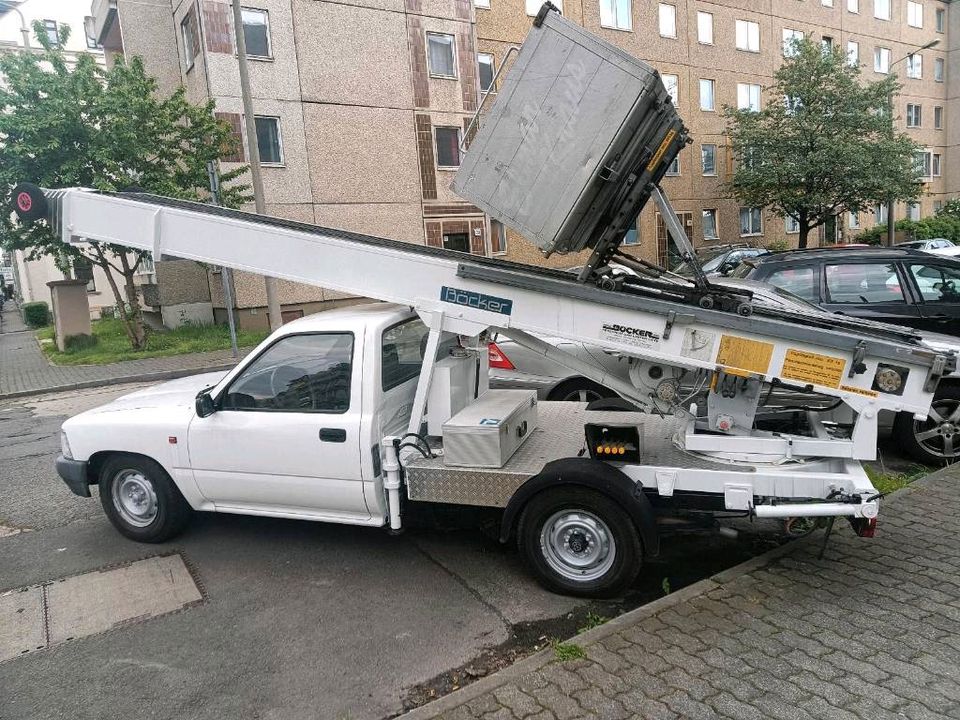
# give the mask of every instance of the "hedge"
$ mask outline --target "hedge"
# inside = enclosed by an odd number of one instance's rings
[[[22,310],[25,323],[32,328],[39,328],[44,327],[50,324],[51,318],[49,308],[46,302],[41,301],[23,304]]]

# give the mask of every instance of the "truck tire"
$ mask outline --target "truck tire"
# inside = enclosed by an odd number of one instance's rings
[[[156,462],[146,457],[130,454],[116,454],[107,459],[100,468],[99,487],[101,503],[108,518],[119,532],[129,538],[140,542],[153,543],[164,542],[181,532],[191,518],[192,510],[165,470]]]
[[[517,532],[518,547],[538,580],[548,590],[562,594],[586,597],[609,597],[621,593],[636,579],[641,567],[642,549],[638,533],[627,513],[606,495],[583,487],[570,486],[544,490],[533,497],[522,511]]]
[[[894,421],[893,430],[893,437],[897,444],[913,458],[923,464],[936,467],[951,463],[960,459],[960,384],[942,384],[938,387],[931,405],[931,414],[927,420],[915,421],[911,413],[898,413]]]

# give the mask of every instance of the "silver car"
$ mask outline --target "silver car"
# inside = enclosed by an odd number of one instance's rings
[[[491,387],[535,389],[542,400],[577,400],[590,402],[602,398],[617,397],[614,392],[502,336],[490,344]],[[910,450],[915,459],[928,465],[940,465],[960,459],[960,434],[954,445],[953,432],[960,433],[960,404],[940,402],[939,395],[934,400],[930,421],[916,422],[911,418],[898,423],[893,412],[881,412],[880,430],[892,432],[893,441]],[[755,304],[807,314],[826,312],[816,306],[789,292],[761,282],[725,277],[712,279],[717,284],[752,291]],[[629,383],[630,360],[585,344],[557,338],[543,338],[578,357]],[[923,342],[934,350],[960,352],[960,342],[954,337],[918,331]],[[804,399],[794,394],[777,393],[770,404],[777,405],[803,403]],[[906,433],[912,434],[912,438],[900,437]],[[959,371],[950,377],[960,378]]]

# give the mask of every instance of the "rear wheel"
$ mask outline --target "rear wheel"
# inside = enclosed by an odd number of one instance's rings
[[[548,399],[554,401],[592,402],[598,399],[614,397],[616,393],[586,378],[572,378],[559,383],[549,394]]]
[[[105,461],[100,469],[99,488],[101,503],[109,520],[123,535],[140,542],[156,543],[164,541],[180,533],[191,517],[192,510],[164,469],[152,459],[130,454],[117,454]]]
[[[894,421],[893,436],[897,443],[915,459],[924,464],[936,466],[954,462],[960,459],[960,385],[949,384],[939,386],[933,400],[928,418],[922,421],[915,421],[911,413],[899,413]]]
[[[586,488],[567,486],[543,491],[531,499],[521,515],[517,534],[519,547],[536,577],[549,590],[563,594],[590,597],[605,597],[621,593],[634,581],[640,571],[642,551],[638,533],[626,512],[607,496]]]

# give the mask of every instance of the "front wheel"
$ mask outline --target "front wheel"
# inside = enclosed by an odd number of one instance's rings
[[[518,545],[528,564],[541,584],[549,590],[562,594],[589,597],[606,597],[621,593],[635,580],[640,571],[642,550],[637,531],[627,513],[608,497],[595,491],[584,488],[569,486],[546,490],[533,497],[522,513],[518,529]]]
[[[124,535],[139,542],[156,543],[162,542],[180,533],[191,517],[192,510],[165,470],[157,462],[145,457],[127,454],[117,454],[108,459],[101,468],[99,479],[99,488],[101,503],[109,520]]]
[[[921,421],[915,421],[911,413],[899,413],[894,421],[893,436],[899,446],[906,450],[913,458],[924,464],[932,466],[940,466],[960,460],[960,386],[952,384],[939,386],[932,402],[928,419]]]

